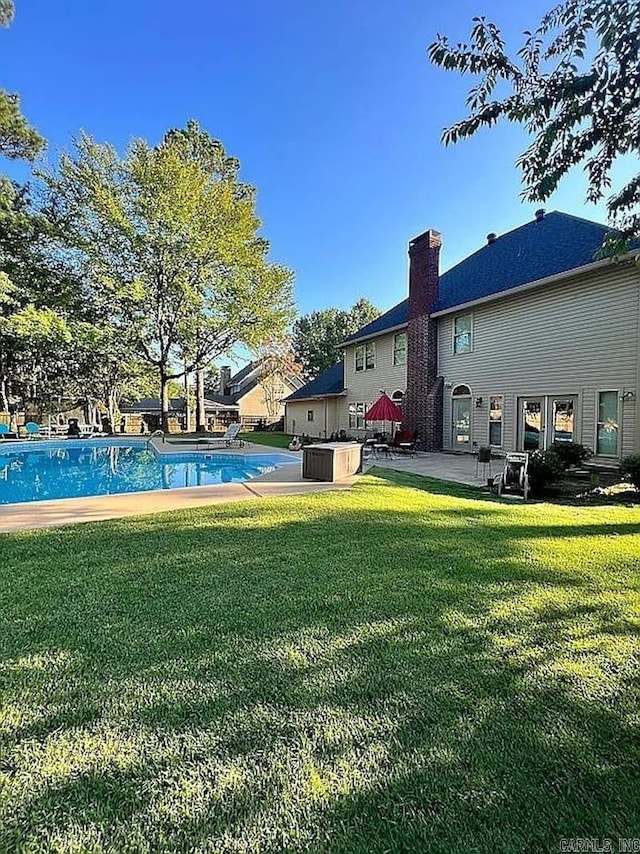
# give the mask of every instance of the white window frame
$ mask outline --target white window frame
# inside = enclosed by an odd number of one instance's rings
[[[359,345],[355,347],[354,354],[354,372],[358,373],[365,371],[365,349],[364,345]],[[361,354],[362,359],[362,363],[361,367],[358,367],[358,355]]]
[[[312,422],[314,421],[314,411],[313,409],[309,409],[308,411],[307,409],[307,422],[311,423]]]
[[[393,366],[405,366],[407,363],[407,347],[408,343],[407,338],[407,332],[399,332],[394,334],[393,341]],[[399,337],[404,337],[404,350],[399,352],[403,352],[404,356],[403,361],[397,361],[397,353],[396,342]]]
[[[473,352],[474,348],[474,316],[473,312],[465,312],[467,313],[455,315],[453,318],[452,331],[452,351],[454,355],[466,355]],[[469,349],[461,351],[456,350],[457,339],[460,333],[456,334],[456,320],[460,318],[464,318],[469,317],[471,322],[469,331],[470,343]]]
[[[595,428],[594,447],[596,456],[608,459],[618,459],[621,457],[622,435],[622,411],[620,398],[621,394],[620,389],[605,388],[596,390],[595,409]],[[598,453],[598,429],[600,409],[600,395],[604,393],[615,393],[617,402],[617,447],[615,455]]]
[[[494,393],[488,395],[488,423],[487,444],[493,448],[502,448],[504,443],[504,433],[505,395],[501,393]],[[500,422],[491,421],[491,398],[501,398],[501,417]],[[493,423],[500,423],[500,444],[493,444],[491,441],[491,424]]]
[[[376,366],[376,360],[377,356],[376,349],[376,341],[366,342],[364,346],[365,348],[365,370],[374,370]],[[373,363],[370,367],[368,364],[369,354],[371,353]]]

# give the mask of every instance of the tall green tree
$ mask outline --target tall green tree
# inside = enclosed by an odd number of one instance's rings
[[[455,143],[503,119],[523,125],[534,139],[518,161],[523,178],[525,200],[539,202],[547,200],[570,169],[581,163],[588,177],[587,201],[597,203],[613,189],[612,169],[621,156],[636,158],[640,149],[640,2],[636,0],[565,0],[545,15],[535,30],[524,32],[524,42],[516,53],[508,52],[498,26],[482,17],[475,18],[469,43],[451,44],[447,37],[440,35],[428,50],[432,62],[440,67],[480,78],[466,97],[470,115],[443,131],[444,144]],[[622,241],[640,234],[640,172],[608,196],[607,205],[611,225],[619,230]]]
[[[45,143],[44,138],[33,128],[22,114],[20,107],[20,101],[18,96],[0,89],[0,155],[13,159],[22,159],[33,160],[43,150]],[[11,24],[15,11],[13,0],[0,0],[0,26],[7,27]]]
[[[0,208],[0,340],[0,409],[7,411],[10,401],[29,402],[37,408],[43,405],[43,395],[57,394],[64,385],[70,372],[69,355],[66,350],[71,340],[68,318],[82,312],[84,303],[79,282],[68,265],[55,252],[50,226],[45,216],[33,210],[26,188],[8,184],[3,204]]]
[[[116,323],[130,329],[140,356],[159,371],[163,424],[168,425],[168,381],[203,368],[237,342],[252,346],[286,328],[292,313],[291,272],[268,259],[268,243],[258,235],[261,223],[255,212],[255,190],[237,181],[237,170],[215,170],[205,161],[201,148],[193,147],[196,128],[192,123],[183,134],[172,130],[155,148],[140,140],[134,141],[122,158],[112,146],[98,143],[85,133],[78,139],[73,153],[63,155],[57,172],[45,175],[52,204],[69,247],[75,250],[90,290],[108,294]],[[219,142],[221,162],[228,161]]]
[[[312,378],[333,365],[341,358],[342,352],[339,345],[348,337],[379,316],[380,312],[367,298],[361,298],[348,311],[332,308],[312,312],[297,319],[293,327],[292,343],[306,379]]]

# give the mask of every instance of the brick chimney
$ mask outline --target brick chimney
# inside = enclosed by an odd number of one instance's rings
[[[225,395],[229,394],[229,389],[231,378],[231,370],[230,366],[222,366],[220,369],[220,394]]]
[[[429,230],[409,242],[409,314],[407,334],[407,388],[403,403],[403,409],[408,427],[417,431],[423,450],[442,450],[443,379],[438,376],[437,351],[437,320],[429,315],[438,299],[439,287],[439,256],[442,236],[437,231]]]

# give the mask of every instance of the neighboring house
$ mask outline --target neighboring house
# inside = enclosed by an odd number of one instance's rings
[[[250,363],[232,376],[229,366],[222,367],[220,371],[220,394],[209,395],[209,399],[226,407],[232,407],[237,410],[238,420],[241,420],[244,426],[254,426],[259,422],[271,423],[280,420],[285,414],[284,400],[305,383],[295,374],[282,375],[278,374],[266,375],[261,363],[258,361]]]
[[[640,426],[635,415],[640,388],[640,272],[637,249],[618,259],[594,260],[608,228],[561,212],[538,211],[535,220],[500,236],[489,234],[485,246],[439,276],[440,233],[429,230],[409,243],[409,297],[344,341],[343,388],[331,388],[316,398],[328,400],[327,435],[340,428],[360,437],[377,425],[364,424],[364,411],[384,390],[402,404],[406,425],[418,431],[424,449],[470,451],[487,444],[498,450],[546,448],[555,441],[578,441],[591,447],[602,462],[640,451]],[[287,430],[290,426],[289,410],[292,403],[298,408],[310,386],[305,386],[287,401]]]

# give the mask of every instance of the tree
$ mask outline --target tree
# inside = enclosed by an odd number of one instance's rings
[[[33,211],[26,188],[7,182],[4,203],[0,207],[0,325],[0,409],[8,410],[10,400],[29,400],[33,405],[42,406],[44,394],[59,392],[71,373],[67,349],[71,339],[68,318],[81,311],[84,303],[79,282],[64,261],[53,252],[50,225],[42,214]]]
[[[301,366],[296,360],[296,355],[292,347],[291,341],[286,337],[269,340],[256,350],[257,360],[260,367],[259,372],[266,411],[271,421],[275,420],[281,407],[283,398],[290,394],[291,390],[286,381],[293,376],[299,376],[302,372]]]
[[[293,346],[303,370],[305,378],[312,378],[333,365],[341,358],[340,344],[348,337],[380,315],[379,310],[365,298],[361,298],[348,311],[332,308],[312,312],[299,318],[295,323],[293,329]]]
[[[501,117],[524,126],[534,139],[518,161],[524,183],[523,199],[542,203],[553,193],[562,177],[574,166],[582,163],[589,181],[587,200],[593,203],[600,201],[612,186],[612,169],[619,158],[626,155],[637,156],[640,145],[640,38],[640,3],[636,0],[565,0],[545,15],[535,32],[525,32],[525,41],[515,57],[508,54],[498,27],[483,17],[475,18],[470,43],[453,45],[441,34],[429,48],[430,61],[443,68],[480,76],[480,80],[470,91],[466,102],[471,114],[443,132],[445,145],[473,136],[480,128],[493,126]],[[616,239],[628,240],[640,234],[640,173],[606,200],[611,225],[620,231]]]
[[[83,269],[89,289],[108,294],[115,324],[130,328],[139,356],[159,371],[163,424],[168,425],[168,381],[204,367],[238,341],[251,346],[285,328],[292,312],[291,271],[268,260],[269,244],[257,234],[261,224],[255,212],[255,190],[237,181],[237,169],[229,170],[221,143],[215,143],[223,168],[215,170],[202,153],[205,138],[214,142],[192,122],[184,132],[170,131],[159,145],[153,148],[141,140],[134,141],[122,159],[110,145],[100,144],[84,133],[77,142],[74,153],[62,155],[58,171],[44,175],[60,227]]]
[[[13,159],[25,159],[32,160],[44,149],[45,141],[36,130],[31,127],[21,112],[19,97],[0,89],[0,155]],[[13,0],[0,0],[0,26],[8,27],[12,22],[15,10]]]

